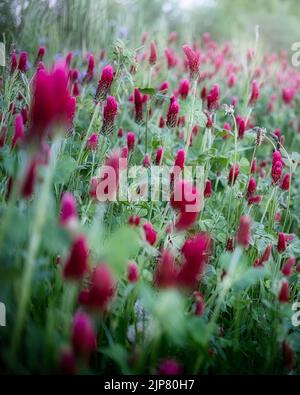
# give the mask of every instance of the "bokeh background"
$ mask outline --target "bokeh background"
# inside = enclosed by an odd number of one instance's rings
[[[128,42],[131,48],[139,46],[141,33],[146,31],[159,42],[159,37],[170,31],[176,30],[179,34],[179,44],[192,39],[207,31],[219,42],[231,40],[245,46],[255,36],[255,26],[260,25],[260,41],[266,50],[291,52],[292,43],[300,40],[299,22],[300,18],[300,0],[150,0],[0,0],[0,32],[5,35],[5,43],[11,43],[27,51],[36,50],[37,45],[46,45],[50,53],[63,52],[66,48],[74,50],[78,49],[99,50],[99,47],[106,47],[118,38]]]

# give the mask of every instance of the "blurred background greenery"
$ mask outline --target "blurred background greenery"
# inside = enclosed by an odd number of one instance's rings
[[[73,49],[81,49],[98,50],[102,47],[107,48],[111,42],[118,38],[127,39],[131,47],[140,45],[141,32],[146,31],[159,41],[160,37],[165,37],[166,32],[176,30],[179,34],[179,44],[198,36],[204,32],[209,31],[215,40],[220,42],[230,40],[247,43],[253,39],[256,25],[260,25],[260,38],[265,48],[278,51],[283,50],[290,51],[292,42],[300,41],[299,21],[300,17],[300,0],[149,0],[0,0],[0,32],[5,34],[6,42],[15,43],[17,48],[35,51],[38,44],[45,44],[51,53]]]

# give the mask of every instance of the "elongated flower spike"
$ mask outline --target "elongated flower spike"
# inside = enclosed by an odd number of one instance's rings
[[[88,62],[86,74],[84,78],[84,81],[89,82],[93,80],[94,76],[95,62],[93,53],[88,56]]]
[[[255,174],[257,169],[257,160],[258,159],[254,158],[251,164],[251,174]]]
[[[210,112],[218,110],[219,106],[219,101],[220,97],[219,86],[218,84],[215,84],[210,92],[207,97],[207,107]]]
[[[72,226],[77,223],[77,218],[78,220],[77,213],[76,202],[75,198],[72,193],[68,192],[65,192],[62,197],[61,201],[60,210],[60,224],[65,227]]]
[[[161,92],[166,92],[169,88],[169,82],[167,81],[165,81],[160,85],[159,90]]]
[[[154,245],[156,241],[156,232],[153,227],[151,223],[149,222],[148,222],[144,224],[143,227],[146,240],[150,245]]]
[[[40,62],[42,62],[45,56],[46,52],[46,48],[44,47],[40,47],[38,50],[37,56],[35,61],[35,65],[36,65]]]
[[[105,263],[101,263],[95,267],[92,273],[91,279],[91,283],[88,289],[83,289],[79,296],[79,303],[88,307],[94,310],[102,312],[108,309],[111,302],[116,292],[117,285],[111,270],[109,266]]]
[[[178,103],[175,98],[176,97],[172,97],[170,101],[170,104],[169,109],[167,115],[167,121],[166,123],[167,127],[172,128],[176,127],[177,123],[177,119],[180,107]]]
[[[292,268],[295,266],[296,262],[296,258],[294,257],[289,257],[291,258],[287,259],[282,269],[282,274],[286,276],[290,276],[292,272]]]
[[[76,280],[80,280],[87,271],[88,269],[88,260],[89,252],[85,236],[81,235],[75,239],[71,248],[70,253],[64,266],[63,272],[65,279]]]
[[[91,151],[96,151],[98,147],[99,138],[99,134],[97,133],[92,133],[88,139],[86,145],[87,149],[89,149]]]
[[[271,175],[273,184],[278,184],[281,178],[282,174],[283,163],[280,151],[276,150],[278,151],[274,151],[273,155],[272,166]]]
[[[249,247],[251,236],[251,220],[249,216],[242,216],[240,219],[239,227],[237,231],[236,237],[237,243],[238,244],[245,248]]]
[[[143,99],[139,89],[135,88],[134,93],[134,98],[135,116],[135,120],[137,123],[141,123],[143,119]]]
[[[150,48],[149,63],[151,66],[155,65],[157,61],[157,48],[155,42],[152,41],[150,44]]]
[[[291,176],[288,172],[287,174],[285,174],[281,183],[280,188],[285,191],[288,191],[290,188],[290,184]]]
[[[132,151],[134,149],[135,143],[135,133],[133,132],[128,132],[127,137],[127,146],[129,151]]]
[[[13,74],[16,70],[18,66],[18,62],[16,53],[14,52],[13,51],[11,55],[10,66],[10,74]]]
[[[130,216],[128,220],[128,224],[131,225],[138,227],[140,223],[140,217],[137,215],[133,215],[131,216]]]
[[[247,191],[247,196],[248,198],[252,196],[254,193],[256,189],[256,180],[252,177],[251,177],[248,184]]]
[[[200,194],[199,190],[194,186],[192,182],[181,180],[175,185],[175,187],[170,199],[170,203],[172,207],[179,212],[176,222],[175,226],[177,230],[186,230],[194,224],[197,219],[198,215],[200,211],[200,202],[201,204]]]
[[[102,135],[107,135],[111,134],[114,128],[114,123],[118,110],[118,106],[117,102],[113,96],[109,96],[107,99],[106,104],[103,111],[103,124],[101,130]]]
[[[156,154],[155,163],[155,164],[159,166],[162,162],[164,153],[163,147],[159,147],[157,150]]]
[[[251,195],[253,196],[249,196],[247,201],[248,203],[248,205],[259,204],[262,200],[262,196],[260,195]]]
[[[206,180],[204,191],[204,197],[206,198],[210,198],[212,195],[212,185],[210,180],[208,180],[210,179]]]
[[[277,249],[279,253],[281,253],[285,251],[287,247],[287,243],[286,238],[284,233],[280,232],[279,232],[278,236]]]
[[[64,64],[58,62],[50,72],[43,69],[37,70],[34,80],[33,87],[33,97],[30,110],[30,114],[29,131],[26,137],[26,140],[35,144],[40,144],[46,137],[51,136],[54,126],[61,126],[65,128],[71,125],[75,113],[76,99],[70,95],[68,88],[68,75]]]
[[[73,349],[75,353],[79,356],[84,358],[89,359],[91,353],[95,351],[96,349],[97,342],[95,330],[92,322],[90,318],[86,313],[82,312],[77,312],[74,318],[72,326],[72,333],[71,337]]]
[[[165,56],[167,64],[167,68],[170,69],[174,68],[177,64],[177,58],[172,49],[168,48],[166,48],[164,52],[165,52]]]
[[[76,97],[75,98],[79,96],[80,96],[80,90],[78,81],[75,81],[73,87],[72,92],[72,96]]]
[[[181,80],[179,85],[178,92],[182,99],[184,99],[188,96],[190,88],[190,84],[188,80],[184,79],[185,80]]]
[[[153,280],[155,285],[159,288],[167,288],[172,287],[176,284],[177,274],[178,271],[175,263],[175,259],[170,250],[164,250],[158,262],[154,272],[154,276]]]
[[[165,127],[165,121],[163,117],[161,116],[159,120],[159,128],[161,128],[161,129]]]
[[[261,259],[261,262],[268,262],[271,256],[272,249],[272,245],[270,244],[266,246],[264,253]]]
[[[131,260],[128,264],[128,270],[127,277],[129,282],[134,283],[138,281],[139,279],[139,271],[138,267],[136,263],[132,261]]]
[[[66,65],[68,67],[70,67],[73,57],[73,53],[72,52],[68,52],[65,59]]]
[[[288,303],[289,301],[290,292],[289,291],[289,285],[288,281],[284,280],[283,281],[278,295],[278,299],[280,303]]]
[[[238,116],[236,117],[238,129],[238,137],[241,139],[243,139],[246,131],[246,125],[245,120],[240,116]]]
[[[113,82],[114,74],[115,73],[113,67],[109,65],[108,65],[103,68],[100,80],[99,80],[97,89],[96,94],[96,99],[100,100],[101,102],[105,100],[110,89],[112,82]]]
[[[285,368],[289,370],[291,370],[294,368],[295,364],[295,355],[294,351],[286,339],[282,343],[281,347],[282,349],[282,354],[284,362]]]
[[[178,167],[182,170],[184,166],[185,162],[185,153],[184,149],[182,149],[178,150],[178,151],[175,159],[174,166]]]
[[[19,58],[18,69],[19,71],[23,73],[27,73],[26,72],[28,68],[27,59],[27,52],[23,51],[23,53],[22,51]]]
[[[12,139],[12,148],[14,148],[18,142],[22,142],[24,138],[24,129],[23,118],[21,114],[19,114],[15,117],[14,126],[14,133]]]
[[[236,81],[236,74],[232,73],[229,78],[228,81],[228,87],[231,88],[235,85]]]
[[[145,168],[149,168],[151,165],[151,159],[149,155],[150,154],[145,154],[145,156],[143,160],[143,165]]]
[[[206,233],[200,233],[192,238],[185,241],[181,251],[184,258],[183,263],[179,271],[177,278],[177,283],[184,288],[191,289],[195,288],[203,276],[205,267],[208,261],[211,250],[212,241],[210,235]]]
[[[253,80],[252,83],[251,92],[251,96],[249,100],[249,106],[251,106],[255,105],[259,98],[260,92],[258,82],[255,80]]]
[[[173,359],[166,359],[162,361],[161,361],[159,366],[157,370],[157,374],[160,375],[168,375],[166,376],[173,375],[178,375],[182,374],[183,369],[180,363]]]
[[[239,174],[239,167],[236,163],[235,167],[233,166],[230,167],[228,182],[228,183],[230,186],[235,184],[237,178]]]
[[[182,48],[185,55],[187,59],[188,66],[190,73],[191,79],[198,79],[200,74],[200,53],[194,51],[190,46],[186,45],[185,44]]]
[[[296,90],[293,88],[284,88],[282,91],[282,98],[283,102],[287,105],[290,105],[294,99],[294,98],[296,94]]]

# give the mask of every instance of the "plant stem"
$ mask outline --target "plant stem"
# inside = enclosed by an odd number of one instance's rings
[[[188,130],[186,143],[185,146],[185,150],[186,158],[187,158],[190,141],[191,136],[193,127],[194,113],[195,102],[197,93],[197,80],[195,80],[193,86],[193,91],[192,89],[193,95],[193,97],[191,109],[189,120]]]
[[[263,221],[265,217],[268,210],[268,208],[273,198],[273,196],[275,192],[276,188],[274,187],[271,194],[266,206],[262,217],[260,223],[263,223]]]
[[[29,243],[27,257],[25,263],[24,271],[20,288],[20,297],[16,320],[16,325],[14,329],[12,344],[12,352],[14,356],[17,351],[23,328],[28,302],[30,297],[31,283],[33,275],[36,256],[40,245],[43,227],[44,227],[50,194],[51,183],[60,146],[60,140],[53,142],[49,164],[46,169],[44,181],[36,206],[36,212],[34,222],[32,226],[31,237]]]
[[[100,104],[101,103],[97,103],[91,120],[87,131],[85,136],[82,142],[80,150],[77,161],[77,165],[79,166],[81,162],[84,150],[86,146],[87,141],[89,137],[94,123],[96,119],[99,112]]]

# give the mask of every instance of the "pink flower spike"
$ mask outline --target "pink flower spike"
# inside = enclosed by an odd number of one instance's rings
[[[107,99],[106,104],[103,111],[103,124],[101,129],[101,133],[105,135],[107,135],[111,134],[114,128],[114,123],[118,110],[118,106],[117,102],[113,96],[109,96]]]
[[[127,277],[129,282],[133,283],[138,281],[139,279],[139,271],[138,267],[136,263],[132,261],[131,260],[128,264],[128,272]]]
[[[198,79],[200,74],[200,53],[194,51],[190,46],[186,45],[185,44],[182,48],[185,55],[187,59],[188,66],[190,73],[192,79]]]
[[[66,279],[75,280],[80,280],[87,271],[88,269],[88,260],[89,252],[85,236],[82,235],[77,237],[74,241],[69,255],[65,264],[63,274]]]
[[[99,80],[97,89],[96,94],[96,99],[98,99],[103,102],[106,98],[111,86],[112,82],[113,82],[114,74],[115,73],[113,67],[109,65],[108,65],[104,67],[102,71],[100,80]]]
[[[184,99],[188,96],[190,88],[190,84],[188,80],[184,79],[185,80],[181,80],[179,85],[178,92],[182,99]]]
[[[134,98],[135,116],[135,122],[140,123],[142,122],[143,118],[143,99],[139,89],[135,88],[134,93]]]
[[[150,44],[150,48],[149,63],[151,66],[155,65],[157,61],[157,48],[155,42],[152,41]]]
[[[96,335],[93,324],[90,318],[86,313],[82,312],[77,312],[74,318],[72,328],[72,345],[74,350],[77,355],[84,357],[87,359],[89,359],[91,353],[93,353],[96,349],[97,342]]]
[[[256,80],[254,80],[252,81],[251,96],[249,101],[249,105],[253,106],[254,105],[255,105],[258,100],[260,93],[259,86]]]
[[[135,143],[135,133],[133,132],[128,132],[127,137],[127,146],[129,151],[132,151],[134,149]]]
[[[212,195],[212,185],[210,180],[206,180],[204,192],[204,197],[206,198],[210,198]]]
[[[235,167],[233,166],[230,167],[229,175],[228,179],[228,183],[230,186],[235,184],[237,178],[239,174],[239,167],[236,163]]]
[[[12,148],[14,148],[16,146],[17,142],[22,142],[24,138],[24,129],[23,118],[21,114],[19,114],[15,117],[14,126],[14,134],[12,138]]]
[[[18,68],[20,72],[25,73],[26,73],[27,69],[28,69],[27,60],[27,52],[23,51],[25,52],[21,52],[19,59]]]
[[[151,223],[149,222],[148,222],[143,225],[143,227],[144,231],[146,240],[149,244],[153,246],[155,244],[156,240],[156,232],[153,227]]]
[[[286,174],[285,174],[281,183],[280,188],[285,191],[288,191],[290,188],[291,175],[288,173]]]
[[[296,262],[296,258],[294,257],[290,257],[285,263],[282,269],[282,274],[286,276],[290,276],[291,275],[293,266],[295,266]]]
[[[182,367],[177,361],[170,359],[166,359],[168,360],[163,360],[160,364],[157,373],[159,375],[178,375],[182,374]]]
[[[283,280],[278,296],[278,299],[280,303],[288,303],[289,301],[289,283],[285,280]]]
[[[99,137],[98,133],[94,133],[88,138],[86,146],[89,150],[93,151],[97,150],[98,145]]]
[[[84,305],[96,311],[102,312],[108,309],[109,305],[114,297],[116,290],[116,283],[111,270],[107,264],[103,263],[96,266],[93,271],[91,278],[91,283],[89,288],[82,290],[79,296],[79,302]]]
[[[10,65],[10,74],[13,74],[16,70],[18,66],[18,61],[17,56],[15,52],[12,52],[11,56]]]
[[[75,198],[72,193],[68,192],[65,192],[62,197],[61,201],[60,210],[60,224],[63,226],[67,226],[71,222],[73,223],[77,221],[77,213],[76,202]]]
[[[249,216],[241,216],[240,221],[239,228],[238,228],[236,236],[237,244],[241,245],[243,248],[247,248],[249,246],[251,237],[251,220]]]
[[[175,128],[177,124],[177,119],[180,107],[175,98],[173,96],[170,101],[170,104],[169,109],[167,115],[167,120],[166,125],[170,128]]]
[[[164,152],[163,147],[159,147],[157,150],[155,161],[155,163],[157,166],[161,165],[163,158]]]

